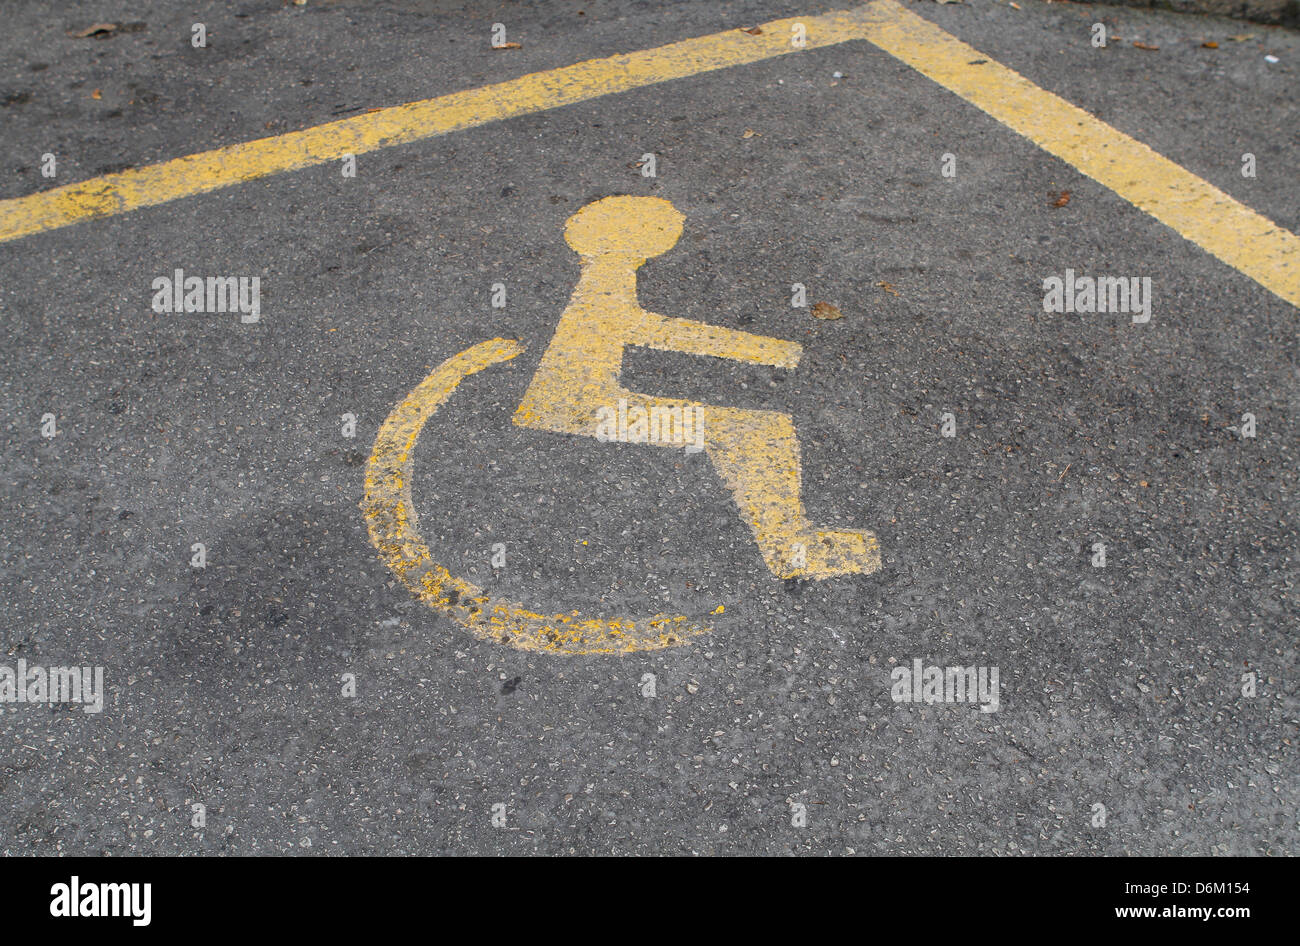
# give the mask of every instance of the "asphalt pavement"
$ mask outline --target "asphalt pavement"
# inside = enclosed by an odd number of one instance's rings
[[[1297,852],[1297,488],[1300,454],[1297,306],[882,48],[858,39],[698,72],[358,154],[353,178],[335,160],[0,241],[0,593],[2,665],[102,667],[103,712],[65,703],[0,702],[0,850],[7,854],[635,854],[1293,854]],[[418,0],[40,3],[10,3],[0,47],[0,200],[594,60],[849,6],[845,4],[591,0],[491,5]],[[528,428],[511,421],[578,284],[581,260],[565,239],[566,220],[609,195],[662,198],[684,216],[680,240],[636,272],[644,310],[802,345],[795,369],[634,346],[625,351],[620,382],[631,391],[789,416],[799,438],[805,513],[820,530],[869,530],[879,542],[879,569],[818,579],[775,576],[711,457]],[[1300,34],[1279,27],[1088,4],[975,1],[902,6],[1292,233],[1300,232]],[[481,634],[408,588],[373,542],[363,501],[376,440],[394,409],[445,360],[490,338],[519,340],[523,353],[465,378],[422,428],[407,486],[427,552],[452,575],[545,617],[575,612],[618,620],[682,614],[708,631],[670,646],[615,654],[530,650]],[[1067,274],[1150,279],[1150,314],[1044,311],[1044,281]],[[156,280],[176,273],[258,279],[258,321],[234,312],[156,312]],[[901,701],[894,670],[916,666],[997,668],[998,703]],[[495,23],[518,48],[491,48]],[[1120,38],[1092,46],[1093,22]]]

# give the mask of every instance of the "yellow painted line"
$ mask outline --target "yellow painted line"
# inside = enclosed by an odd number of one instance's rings
[[[804,24],[807,49],[857,40],[870,41],[1100,183],[1285,300],[1300,308],[1300,239],[1144,145],[1022,77],[891,0],[878,1],[851,10],[763,23],[759,35],[733,30],[637,52],[579,63],[480,88],[389,108],[327,124],[100,177],[0,203],[0,242],[195,195],[274,174],[338,160],[348,154],[359,154],[689,76],[756,62],[800,50],[791,43],[794,24]]]
[[[0,242],[104,216],[119,214],[284,172],[341,160],[346,154],[360,154],[685,77],[798,52],[791,27],[802,22],[806,31],[806,48],[833,45],[855,37],[843,28],[844,14],[831,14],[766,22],[758,35],[737,29],[636,52],[587,61],[441,97],[396,106],[302,130],[209,151],[0,202]]]
[[[478,637],[526,650],[562,654],[625,653],[681,645],[710,630],[683,616],[661,615],[639,620],[582,616],[578,613],[544,615],[513,602],[495,598],[434,561],[420,533],[412,496],[413,454],[423,427],[467,376],[515,357],[525,349],[516,341],[497,338],[483,342],[444,361],[392,411],[380,429],[366,470],[365,495],[361,504],[371,540],[384,563],[418,599],[471,630]]]
[[[852,12],[863,29],[863,37],[1101,184],[1286,301],[1300,308],[1300,238],[1148,147],[991,59],[891,0],[880,0]]]
[[[678,449],[690,446],[703,450],[724,484],[731,490],[739,513],[751,531],[769,570],[777,577],[823,579],[846,574],[870,574],[881,567],[879,545],[873,532],[818,529],[807,521],[801,497],[801,452],[791,416],[776,411],[729,408],[681,399],[649,396],[623,387],[620,377],[625,348],[642,347],[793,369],[803,352],[798,343],[681,318],[672,318],[645,311],[638,303],[636,272],[647,260],[672,250],[683,232],[684,217],[667,199],[615,195],[588,204],[568,219],[564,237],[580,258],[580,278],[513,420],[519,426],[558,433]]]

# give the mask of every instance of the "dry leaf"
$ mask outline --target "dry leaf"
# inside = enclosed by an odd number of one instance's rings
[[[816,318],[823,320],[837,320],[843,318],[843,313],[836,307],[828,303],[822,302],[818,302],[811,307],[811,315]]]
[[[898,296],[898,293],[894,285],[884,281],[876,282],[875,285],[893,296]]]
[[[1257,34],[1240,34],[1229,37],[1230,40],[1237,42],[1243,42],[1255,38]]]
[[[94,89],[91,95],[92,99],[98,100],[102,98],[101,90],[97,88],[98,89]]]
[[[66,34],[74,38],[86,38],[92,36],[108,36],[118,29],[117,23],[96,23],[80,31],[70,31]]]
[[[958,3],[963,2],[963,0],[937,0],[937,2],[941,4]]]
[[[742,138],[747,139],[757,136],[761,136],[761,133],[756,132],[751,129],[746,129],[744,133],[742,134]]]
[[[1159,46],[1144,43],[1139,41],[1134,41],[1132,45],[1137,48],[1145,50],[1154,51],[1159,49]]]
[[[742,27],[741,31],[751,35],[761,35],[762,31],[761,27],[755,27],[746,29]]]
[[[522,44],[515,42],[508,42],[491,47],[496,50],[511,49],[517,49],[522,48]]]
[[[1009,2],[1009,6],[1013,8],[1013,9],[1020,10],[1021,8],[1018,4],[1014,2]]]
[[[1213,41],[1207,41],[1202,44],[1202,48],[1214,49],[1218,49],[1218,43]]]
[[[1052,203],[1052,206],[1057,208],[1066,206],[1070,202],[1071,196],[1071,192],[1065,190],[1056,195]],[[1053,195],[1054,192],[1049,192],[1049,197]]]

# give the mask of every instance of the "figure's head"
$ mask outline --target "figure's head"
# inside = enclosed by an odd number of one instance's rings
[[[682,234],[684,217],[669,201],[656,197],[612,196],[590,203],[568,219],[565,230],[566,241],[580,256],[618,255],[646,259],[660,255],[674,246]]]

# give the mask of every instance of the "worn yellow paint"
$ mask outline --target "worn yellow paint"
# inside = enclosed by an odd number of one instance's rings
[[[682,399],[648,396],[622,387],[620,373],[625,349],[632,346],[715,357],[782,368],[795,368],[802,352],[797,343],[649,312],[638,305],[635,271],[647,260],[671,250],[682,233],[684,217],[667,201],[653,197],[617,197],[601,198],[569,218],[564,236],[581,260],[581,276],[513,421],[520,427],[605,439],[601,427],[613,413],[650,418],[693,417],[696,436],[702,435],[702,448],[731,492],[768,568],[776,577],[821,579],[844,574],[873,572],[880,567],[879,545],[871,532],[818,530],[807,521],[801,499],[800,447],[791,417],[781,412],[720,407]],[[645,443],[679,450],[683,443],[671,437]]]
[[[891,0],[880,0],[852,12],[865,38],[1109,189],[1289,303],[1300,308],[1300,238],[1148,147],[991,59]]]
[[[806,25],[806,49],[835,44],[851,38],[841,29],[839,13],[766,22],[758,35],[737,29],[635,52],[587,61],[475,89],[388,108],[294,132],[225,147],[0,202],[0,242],[98,217],[118,214],[276,174],[339,160],[349,154],[361,154],[692,75],[760,61],[800,50],[792,44],[792,26],[797,22]]]
[[[386,565],[418,599],[468,628],[476,636],[527,650],[567,654],[620,653],[656,649],[685,643],[710,629],[683,616],[659,615],[641,620],[589,617],[576,613],[544,615],[513,602],[493,597],[434,561],[420,534],[411,491],[414,449],[427,422],[467,376],[518,356],[524,349],[518,342],[499,338],[483,342],[443,362],[392,411],[380,429],[366,471],[365,496],[361,504],[371,540]]]
[[[733,30],[622,55],[583,62],[483,87],[389,108],[295,132],[226,147],[0,202],[0,243],[98,217],[113,215],[359,154],[689,76],[853,40],[867,40],[906,63],[1105,186],[1293,305],[1300,306],[1300,239],[1154,151],[994,61],[891,0],[879,0],[850,10],[762,23],[761,33]],[[806,28],[806,46],[797,48],[791,41],[796,22]]]
[[[722,408],[685,400],[650,397],[620,387],[623,352],[629,345],[698,354],[787,368],[796,367],[802,351],[797,343],[646,312],[637,301],[636,270],[648,259],[671,250],[682,233],[684,217],[666,200],[644,197],[609,197],[590,204],[568,219],[565,238],[582,259],[580,280],[513,420],[518,426],[595,438],[600,408],[621,404],[627,409],[694,411],[703,449],[731,491],[771,571],[779,577],[824,578],[845,573],[868,573],[880,567],[878,542],[870,532],[816,530],[807,523],[800,498],[801,467],[798,441],[789,416],[778,412]],[[494,597],[436,562],[421,537],[411,491],[414,451],[423,428],[465,377],[521,354],[520,342],[497,338],[483,342],[444,361],[391,412],[380,429],[367,466],[363,510],[371,540],[384,563],[416,597],[470,629],[475,635],[523,649],[567,654],[624,653],[683,644],[710,629],[682,615],[659,615],[646,619],[589,617],[576,613],[545,615]],[[656,445],[685,447],[668,441]],[[725,613],[721,604],[711,614]]]

